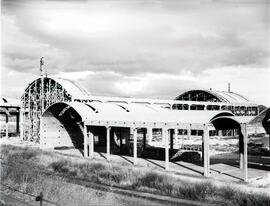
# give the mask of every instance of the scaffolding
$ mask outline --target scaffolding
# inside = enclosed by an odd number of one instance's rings
[[[39,142],[40,136],[40,128],[42,112],[44,112],[48,107],[57,102],[64,102],[71,101],[71,96],[63,86],[58,82],[54,79],[43,76],[44,65],[43,56],[40,61],[40,65],[41,77],[30,83],[26,89],[21,97],[21,104],[22,102],[21,109],[22,117],[21,128],[22,126],[21,136],[22,140],[26,140],[30,141]]]

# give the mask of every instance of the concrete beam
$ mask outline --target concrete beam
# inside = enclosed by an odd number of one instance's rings
[[[86,125],[97,126],[106,126],[117,127],[142,128],[146,128],[150,127],[155,128],[165,128],[163,127],[169,128],[173,128],[186,129],[191,130],[189,129],[203,130],[203,128],[204,128],[202,123],[196,123],[192,124],[186,123],[176,123],[158,122],[135,122],[117,121],[106,121],[90,120],[86,120],[85,123]]]

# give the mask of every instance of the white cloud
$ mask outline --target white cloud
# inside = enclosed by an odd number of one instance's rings
[[[242,94],[255,102],[260,104],[264,104],[270,106],[270,94],[269,96],[270,88],[270,84],[269,80],[270,74],[270,68],[250,68],[239,66],[235,66],[233,67],[227,67],[219,68],[208,70],[206,70],[201,74],[197,76],[197,80],[202,82],[202,85],[209,88],[211,87],[215,90],[227,90],[227,85],[230,81],[232,91]]]
[[[53,1],[5,1],[3,4],[4,11],[2,15],[3,29],[2,55],[5,72],[2,72],[4,81],[4,94],[19,94],[12,89],[14,84],[24,88],[28,82],[19,79],[28,79],[38,73],[39,58],[45,55],[45,64],[49,74],[56,75],[77,80],[83,84],[93,93],[100,95],[117,95],[170,98],[174,97],[183,90],[189,88],[225,88],[228,81],[236,90],[259,102],[269,102],[263,93],[259,91],[269,92],[269,85],[265,84],[269,65],[269,20],[267,16],[270,9],[262,3],[241,4],[208,2],[199,4],[161,1],[153,1],[149,2],[137,1],[126,2],[120,1],[57,2]]]

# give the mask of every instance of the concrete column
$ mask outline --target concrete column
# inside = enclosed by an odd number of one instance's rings
[[[242,124],[241,126],[241,130],[243,134],[243,158],[242,162],[243,161],[242,165],[244,166],[242,166],[243,172],[243,179],[246,183],[248,180],[248,162],[247,145],[248,138],[247,131],[247,126],[246,124]]]
[[[88,145],[87,132],[87,128],[84,124],[83,130],[84,142],[84,157],[88,157]]]
[[[151,144],[152,142],[153,137],[152,132],[153,128],[152,127],[148,127],[147,130],[147,134],[148,144]]]
[[[239,163],[240,169],[243,169],[244,153],[244,135],[243,131],[244,131],[242,124],[239,132],[239,156],[240,160]]]
[[[90,154],[90,156],[89,154],[90,158],[94,158],[94,137],[93,133],[89,131],[88,135],[89,143],[89,149],[90,153],[89,151]]]
[[[163,138],[165,139],[165,170],[169,170],[169,132],[170,130],[163,128],[162,131]]]
[[[185,131],[186,129],[182,129],[182,133],[181,137],[182,141],[181,145],[181,149],[183,149],[184,145],[185,135]],[[189,130],[187,130],[187,131],[188,131]]]
[[[191,127],[187,128],[187,135],[189,141],[191,138],[191,128],[189,128]]]
[[[174,139],[175,134],[175,130],[169,130],[170,132],[169,131],[170,137],[170,149],[173,149]]]
[[[203,138],[203,156],[204,172],[204,176],[208,177],[209,175],[210,166],[209,153],[209,135],[207,125],[204,125],[205,129],[204,127]]]
[[[107,142],[106,140],[107,148],[106,147],[107,151],[106,149],[107,152],[107,160],[109,160],[110,156],[110,133],[111,127],[106,127],[106,138]]]
[[[173,143],[177,141],[178,137],[178,129],[174,129],[174,142]],[[178,147],[177,149],[179,149]],[[173,149],[173,148],[172,147],[172,149]]]
[[[133,153],[134,163],[133,161],[134,165],[137,165],[137,128],[133,128]]]
[[[218,137],[221,138],[222,136],[222,130],[218,130]]]

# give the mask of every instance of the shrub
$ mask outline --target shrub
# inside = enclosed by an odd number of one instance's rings
[[[51,167],[54,171],[62,173],[68,173],[69,171],[67,164],[68,166],[68,162],[65,160],[58,160],[58,161],[51,163],[52,164],[48,167]]]

